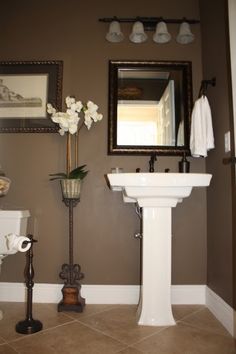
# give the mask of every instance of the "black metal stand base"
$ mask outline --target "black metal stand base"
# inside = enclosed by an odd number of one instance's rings
[[[27,320],[28,319],[18,322],[15,328],[16,330],[16,332],[23,334],[32,334],[37,332],[41,330],[43,326],[41,322],[37,320]]]
[[[34,320],[32,316],[32,311],[33,289],[34,284],[33,280],[34,276],[33,259],[33,243],[38,241],[33,239],[33,235],[26,235],[29,237],[31,245],[31,248],[27,251],[26,256],[27,261],[26,264],[25,270],[25,274],[27,293],[27,299],[26,316],[25,320],[20,321],[16,324],[15,328],[16,332],[23,334],[30,334],[35,333],[41,330],[42,330],[43,326],[41,322],[38,320]]]
[[[85,299],[80,296],[80,292],[78,286],[71,286],[67,285],[62,288],[63,298],[58,305],[58,312],[64,311],[68,311],[83,312],[83,309],[85,305]]]

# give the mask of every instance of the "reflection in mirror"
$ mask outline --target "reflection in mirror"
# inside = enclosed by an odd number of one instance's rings
[[[121,154],[125,153],[138,154],[148,154],[153,151],[166,155],[179,154],[184,151],[188,152],[189,146],[188,142],[189,138],[189,123],[192,100],[191,73],[191,62],[130,62],[110,61],[109,110],[109,154]]]

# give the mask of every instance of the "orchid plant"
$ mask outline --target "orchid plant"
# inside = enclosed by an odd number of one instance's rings
[[[80,101],[76,101],[75,97],[67,96],[65,100],[66,106],[66,111],[64,112],[57,111],[49,102],[47,105],[47,111],[51,116],[52,121],[60,126],[58,131],[61,136],[67,135],[66,173],[62,173],[50,174],[52,176],[51,180],[58,179],[83,179],[87,175],[88,171],[85,170],[86,165],[78,166],[78,137],[80,129],[85,125],[89,131],[92,125],[92,124],[96,122],[101,121],[103,117],[102,114],[98,113],[98,106],[90,100],[85,105]],[[74,143],[74,167],[72,170],[72,145]]]

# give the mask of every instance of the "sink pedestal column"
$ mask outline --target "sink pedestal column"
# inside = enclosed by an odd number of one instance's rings
[[[143,325],[164,326],[175,325],[175,321],[172,314],[171,301],[171,207],[151,207],[143,206],[143,225],[142,276],[142,283],[140,301],[138,312],[140,315],[138,324]],[[138,204],[142,207],[142,202]]]
[[[171,209],[181,202],[185,198],[189,197],[193,187],[204,187],[209,186],[211,178],[211,174],[183,173],[114,173],[107,175],[112,189],[122,191],[124,203],[130,202],[137,203],[142,208],[143,218],[143,248],[142,271],[142,284],[138,312],[139,318],[138,322],[140,325],[163,326],[175,325],[175,321],[173,317],[171,305],[171,222]]]

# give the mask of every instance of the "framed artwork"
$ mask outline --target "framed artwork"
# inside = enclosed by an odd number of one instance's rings
[[[0,61],[0,133],[38,133],[57,132],[58,128],[51,120],[46,110],[46,104],[51,103],[57,110],[61,109],[62,97],[62,85],[63,65],[63,61]]]

